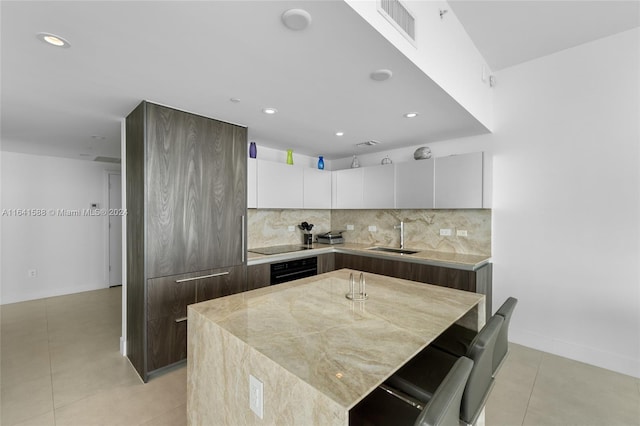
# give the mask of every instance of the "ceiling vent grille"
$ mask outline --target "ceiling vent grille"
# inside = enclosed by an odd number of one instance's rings
[[[378,12],[382,15],[406,38],[415,46],[415,19],[412,13],[398,0],[379,0],[378,7]]]

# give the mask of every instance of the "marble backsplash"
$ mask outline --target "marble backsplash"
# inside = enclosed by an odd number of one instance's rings
[[[306,233],[297,226],[303,222],[315,225],[311,231],[313,234],[324,233],[331,230],[331,210],[261,209],[249,209],[247,219],[248,243],[248,249],[278,245],[295,244],[301,244],[303,241],[303,234]],[[288,231],[288,226],[295,226],[294,231]]]
[[[248,209],[248,249],[278,245],[302,243],[304,232],[297,227],[303,221],[314,224],[312,233],[316,235],[331,230],[346,230],[348,225],[354,225],[353,230],[343,232],[345,242],[352,243],[400,247],[400,231],[393,228],[402,220],[405,224],[405,248],[437,251],[462,254],[491,255],[491,209],[439,210],[310,210]],[[452,236],[440,236],[440,229],[451,229]],[[467,237],[455,235],[458,230],[467,230]],[[295,231],[288,231],[288,226],[295,226]],[[369,231],[369,226],[376,226],[376,231]]]
[[[331,225],[333,230],[346,230],[348,225],[353,225],[355,230],[343,232],[344,242],[399,247],[400,243],[400,230],[393,227],[404,220],[404,248],[418,249],[461,254],[491,255],[491,209],[461,209],[459,210],[331,210]],[[451,229],[452,236],[440,236],[440,229]],[[455,236],[458,230],[467,231],[467,237]],[[369,226],[375,226],[376,231],[369,231]]]

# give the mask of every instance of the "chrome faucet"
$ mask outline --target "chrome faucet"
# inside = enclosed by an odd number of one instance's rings
[[[402,220],[399,225],[395,225],[394,228],[395,229],[400,229],[400,248],[403,249],[404,249],[404,223]]]

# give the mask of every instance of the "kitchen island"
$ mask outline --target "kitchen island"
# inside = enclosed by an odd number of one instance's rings
[[[366,273],[367,301],[349,301],[345,296],[349,288],[349,276],[352,272],[358,282],[359,272],[343,269],[320,275],[192,305],[188,308],[188,421],[190,425],[347,425],[350,409],[451,325],[456,321],[477,330],[484,325],[485,308],[483,295]],[[250,374],[263,384],[262,419],[250,409]]]

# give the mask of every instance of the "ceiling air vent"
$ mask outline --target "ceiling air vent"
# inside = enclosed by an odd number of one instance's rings
[[[121,163],[121,159],[119,158],[109,157],[97,156],[99,157],[95,157],[93,161],[97,162],[114,163],[119,164]]]
[[[406,38],[415,46],[415,19],[412,13],[398,0],[379,0],[378,7],[378,12],[382,15]]]

